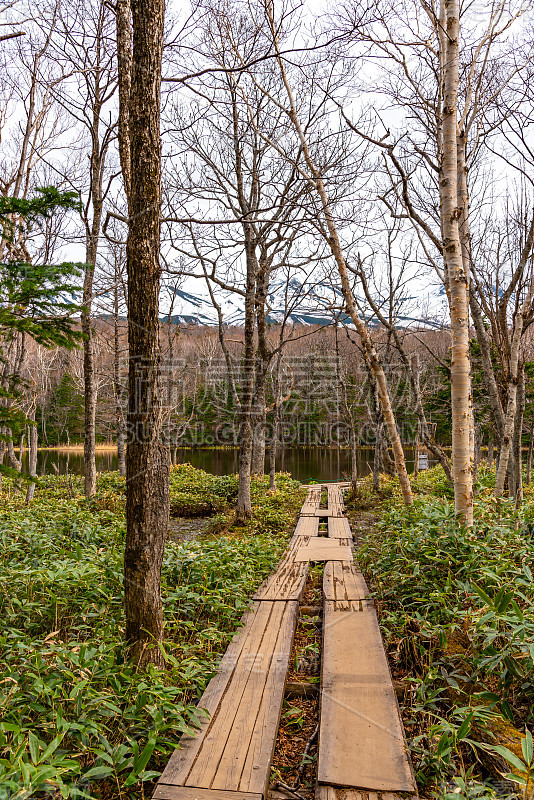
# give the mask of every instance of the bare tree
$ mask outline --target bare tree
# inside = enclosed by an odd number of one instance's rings
[[[165,660],[158,646],[163,637],[163,616],[161,594],[161,568],[168,528],[169,510],[169,454],[162,442],[162,412],[159,395],[160,380],[159,305],[160,276],[161,178],[160,98],[164,24],[164,3],[160,0],[131,0],[131,41],[128,35],[130,21],[128,8],[119,3],[117,10],[119,61],[121,157],[129,216],[127,252],[129,367],[128,441],[126,455],[126,506],[127,528],[124,561],[124,576],[126,635],[134,660],[142,666],[149,662],[162,665]],[[130,65],[131,74],[124,73]]]

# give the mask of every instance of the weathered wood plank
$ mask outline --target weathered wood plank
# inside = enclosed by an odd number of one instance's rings
[[[344,517],[330,517],[328,520],[328,536],[331,538],[347,538],[352,539],[352,532],[348,520]]]
[[[328,485],[327,489],[328,493],[328,508],[331,509],[333,516],[341,516],[344,512],[344,503],[340,488],[336,485]]]
[[[266,690],[271,669],[276,666],[278,637],[284,626],[286,604],[274,603],[272,609],[270,618],[258,650],[258,657],[253,668],[250,672],[242,694],[239,700],[236,712],[232,718],[233,702],[231,696],[226,707],[222,706],[216,727],[216,732],[222,744],[220,757],[217,762],[205,760],[203,770],[206,778],[211,779],[208,785],[213,789],[236,790],[240,787],[241,778],[251,739],[258,723],[258,719],[262,698]],[[262,773],[267,781],[268,767],[263,765]],[[288,664],[290,652],[281,654]],[[192,783],[193,773],[187,782]]]
[[[254,794],[237,791],[226,791],[187,787],[182,787],[158,783],[155,791],[153,795],[154,800],[263,800],[263,794]]]
[[[265,680],[265,670],[262,661],[261,645],[273,611],[278,615],[281,609],[280,603],[259,602],[255,617],[257,621],[254,631],[254,636],[249,639],[240,654],[233,674],[216,714],[212,717],[211,724],[204,736],[196,758],[183,784],[195,787],[210,788],[220,758],[224,750],[230,729],[237,714],[248,680],[252,674],[262,673]]]
[[[305,501],[302,507],[301,514],[313,513],[320,503],[321,497],[321,487],[319,486],[313,488],[309,490]]]
[[[303,536],[311,537],[318,536],[319,519],[314,516],[300,516],[293,535],[293,538]]]
[[[336,540],[319,537],[315,539],[311,539],[307,545],[299,548],[295,556],[295,561],[328,561],[332,560],[349,561],[352,559],[352,552],[349,546],[340,546]]]
[[[340,789],[330,786],[326,786],[319,784],[316,788],[315,796],[316,800],[340,800],[341,797],[344,800],[419,800],[417,795],[403,793],[402,795],[388,792],[370,792],[351,789]]]
[[[316,789],[315,796],[316,800],[338,800],[338,795],[336,789],[332,786],[317,784]]]
[[[286,678],[298,614],[298,603],[286,603],[285,611],[263,695],[239,785],[241,791],[266,793],[270,774],[270,766],[273,756],[284,696]]]
[[[160,778],[160,783],[182,786],[201,746],[225,691],[234,673],[239,657],[243,651],[247,652],[250,647],[250,641],[254,639],[256,628],[264,623],[261,616],[256,615],[260,604],[255,603],[243,618],[243,627],[239,630],[227,649],[220,663],[219,669],[208,685],[198,704],[200,708],[205,709],[210,717],[202,719],[199,731],[195,737],[183,736],[180,742],[180,747],[174,751]]]
[[[253,600],[286,601],[299,600],[304,592],[308,570],[307,563],[291,561],[283,562],[274,574],[269,577],[253,596]]]
[[[358,570],[356,566],[348,562],[330,561],[325,566],[323,581],[323,589],[325,600],[332,601],[341,602],[365,599],[370,593],[362,573]]]
[[[415,784],[406,748],[403,728],[375,612],[371,602],[365,600],[356,605],[363,610],[337,611],[335,602],[325,601],[318,769],[318,782],[326,785],[351,787],[378,792],[415,792]]]

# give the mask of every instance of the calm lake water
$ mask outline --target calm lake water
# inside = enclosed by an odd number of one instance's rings
[[[292,448],[280,451],[277,460],[277,470],[291,472],[294,478],[304,482],[311,480],[330,481],[345,479],[350,476],[350,453],[347,449],[311,448]],[[238,449],[219,450],[183,448],[177,451],[178,463],[190,463],[194,466],[216,475],[231,474],[238,471]],[[52,473],[84,475],[83,455],[82,450],[39,450],[37,470],[39,476]],[[102,472],[118,469],[117,453],[112,449],[97,451],[96,458],[97,471]],[[358,451],[358,471],[361,476],[369,474],[374,454],[372,448],[363,448]],[[414,450],[406,449],[408,471],[413,471]],[[23,457],[23,469],[27,471],[28,456],[26,452]]]

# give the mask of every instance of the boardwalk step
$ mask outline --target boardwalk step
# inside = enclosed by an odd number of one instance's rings
[[[350,603],[350,611],[343,602],[325,600],[322,669],[322,683],[318,762],[318,783],[328,785],[350,787],[378,792],[416,792],[415,784],[406,748],[403,729],[375,612],[372,601],[359,601]]]
[[[345,800],[418,800],[418,795],[402,793],[402,794],[387,792],[375,792],[359,791],[351,789],[341,791],[335,787],[330,786],[318,785],[315,796],[316,800],[341,800],[341,796]]]
[[[285,681],[298,612],[298,602],[261,602],[255,603],[246,625],[234,640],[222,661],[219,673],[213,678],[199,704],[211,714],[196,738],[185,738],[170,760],[159,781],[159,785],[264,795],[267,787],[269,772],[283,698]],[[209,800],[203,796],[198,800]]]
[[[308,572],[308,567],[307,563],[284,559],[279,566],[276,572],[268,578],[266,582],[258,589],[253,598],[255,600],[281,601],[300,600],[305,588],[306,580]]]
[[[328,534],[329,538],[348,538],[352,539],[352,532],[348,520],[344,517],[332,517],[328,519]]]
[[[311,537],[318,536],[319,518],[312,516],[300,516],[294,532],[294,537],[305,536]]]
[[[338,540],[319,537],[310,540],[306,545],[300,547],[295,556],[295,561],[327,561],[331,560],[348,561],[352,560],[352,552],[350,548],[347,544],[341,545]]]
[[[241,792],[199,789],[195,788],[166,785],[159,783],[153,795],[154,800],[263,800],[263,795]]]
[[[363,600],[369,595],[369,590],[362,574],[355,565],[347,562],[330,561],[325,565],[323,581],[324,600],[339,602]]]

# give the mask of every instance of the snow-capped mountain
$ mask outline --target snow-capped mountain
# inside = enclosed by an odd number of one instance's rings
[[[273,282],[267,300],[268,322],[275,324],[282,322],[285,316],[294,324],[311,325],[331,325],[336,317],[345,323],[350,324],[349,318],[339,310],[344,306],[340,287],[323,282],[311,285],[301,284],[293,278],[288,285],[284,282]],[[179,287],[173,287],[174,301],[169,320],[175,324],[218,325],[218,315],[207,292],[194,293]],[[220,306],[224,324],[230,326],[241,326],[244,322],[244,302],[241,296],[220,291],[216,299]],[[399,316],[399,321],[405,325],[416,324],[432,327],[441,327],[441,324],[422,316],[415,315]],[[418,298],[407,298],[406,304],[413,311]],[[169,316],[163,318],[168,320]]]

